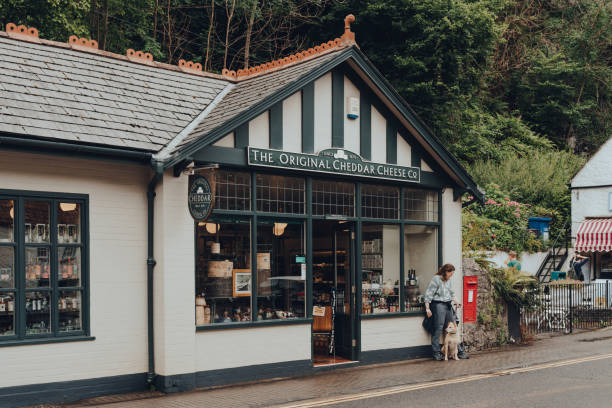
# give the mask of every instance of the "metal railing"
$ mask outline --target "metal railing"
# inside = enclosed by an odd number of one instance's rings
[[[543,284],[536,290],[537,306],[521,309],[520,318],[520,324],[522,335],[529,334],[537,334],[547,332],[561,332],[569,334],[576,328],[583,329],[599,328],[608,326],[612,326],[612,282],[590,283],[563,283],[563,281],[556,281],[549,283]]]

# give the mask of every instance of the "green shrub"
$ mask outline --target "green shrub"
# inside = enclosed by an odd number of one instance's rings
[[[502,299],[508,304],[514,305],[520,308],[526,308],[530,309],[539,305],[539,297],[537,296],[539,283],[534,277],[522,273],[514,268],[500,268],[494,267],[492,263],[482,258],[475,260],[479,265],[487,270],[495,291],[495,295],[498,299]]]
[[[540,209],[547,209],[544,213],[553,211],[565,218],[570,214],[571,197],[568,185],[575,174],[584,164],[586,159],[566,151],[543,151],[535,149],[521,155],[517,154],[504,153],[501,160],[485,160],[477,161],[467,167],[474,180],[482,186],[493,184],[499,185],[499,190],[505,192],[510,197],[518,202],[529,203]]]

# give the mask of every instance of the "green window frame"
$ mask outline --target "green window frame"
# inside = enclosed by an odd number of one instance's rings
[[[0,296],[14,293],[14,335],[0,336],[0,346],[90,339],[89,313],[89,196],[84,194],[56,193],[0,189],[0,200],[9,200],[13,202],[13,242],[0,242],[0,248],[13,247],[13,287],[0,287]],[[26,203],[42,203],[48,205],[49,211],[48,238],[40,242],[34,242],[30,239],[26,241]],[[29,334],[27,329],[28,309],[27,311],[28,295],[42,294],[43,299],[47,299],[50,327],[48,331],[36,333],[31,327]],[[78,215],[74,216],[81,227],[76,229],[79,239],[75,242],[58,242],[58,225],[63,226],[58,221],[60,203],[77,204]],[[44,286],[32,286],[32,281],[26,280],[26,254],[35,252],[39,255],[46,253],[48,269],[41,268],[48,273],[48,284]],[[66,256],[73,256],[80,259],[80,264],[75,262],[79,271],[73,273],[76,278],[72,279],[60,275],[65,269],[59,265],[64,265]],[[60,331],[60,313],[69,313],[69,311],[76,312],[81,324],[75,320],[74,326],[64,326]],[[69,302],[61,297],[71,295]],[[33,300],[29,299],[31,314]],[[41,313],[46,311],[43,306]]]
[[[289,171],[267,170],[255,171],[251,168],[237,167],[223,167],[219,171],[225,173],[233,171],[250,174],[250,206],[242,210],[232,210],[216,208],[212,211],[211,220],[238,217],[251,220],[251,247],[252,265],[257,264],[257,226],[260,219],[275,222],[281,222],[302,220],[304,224],[306,240],[307,277],[306,286],[306,317],[279,321],[257,321],[258,304],[256,290],[258,277],[256,271],[252,271],[252,284],[251,295],[252,318],[250,322],[242,322],[196,326],[197,331],[240,328],[265,325],[300,324],[312,321],[312,299],[311,295],[313,290],[312,273],[312,220],[333,219],[340,219],[353,222],[355,226],[356,240],[355,267],[358,272],[362,270],[362,255],[361,251],[362,229],[364,223],[373,223],[399,225],[400,260],[400,282],[405,282],[408,272],[405,267],[404,250],[404,229],[410,225],[417,225],[437,228],[437,258],[438,267],[442,265],[443,242],[442,215],[442,200],[443,190],[442,185],[436,188],[419,185],[410,185],[384,181],[374,182],[370,180],[353,179],[344,177],[298,174]],[[262,211],[258,209],[258,186],[257,179],[258,175],[282,176],[305,179],[305,204],[304,213],[287,213]],[[353,205],[351,215],[316,215],[314,209],[313,184],[327,181],[342,183],[353,187]],[[373,186],[380,186],[387,189],[391,188],[399,190],[397,217],[391,218],[384,218],[388,211],[384,212],[378,217],[369,217],[363,214],[363,190]],[[406,196],[415,190],[429,197],[427,213],[430,219],[411,219],[406,216]],[[406,287],[402,284],[399,289],[399,311],[391,313],[369,314],[358,313],[361,320],[406,316],[422,315],[424,311],[406,310]],[[355,281],[356,289],[356,309],[362,311],[362,274],[357,272]],[[195,229],[198,223],[194,223]]]

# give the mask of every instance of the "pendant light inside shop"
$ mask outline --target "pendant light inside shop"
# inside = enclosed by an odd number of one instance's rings
[[[288,224],[286,223],[274,223],[273,230],[273,234],[276,236],[280,236],[284,234],[285,228],[286,228]]]

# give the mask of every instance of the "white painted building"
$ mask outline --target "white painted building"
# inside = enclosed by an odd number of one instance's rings
[[[576,252],[583,253],[589,257],[589,262],[585,266],[589,271],[591,279],[612,279],[612,137],[597,151],[571,181],[572,199],[572,242]]]
[[[315,372],[322,366],[367,364],[431,355],[430,339],[422,328],[424,290],[442,263],[456,265],[453,286],[460,300],[462,296],[461,245],[461,194],[468,192],[482,200],[482,194],[466,172],[359,51],[349,30],[338,40],[246,72],[226,71],[220,75],[103,52],[80,45],[53,42],[11,31],[0,33],[0,71],[5,79],[0,90],[0,358],[0,406],[18,406],[145,389],[151,384],[166,392]]]

